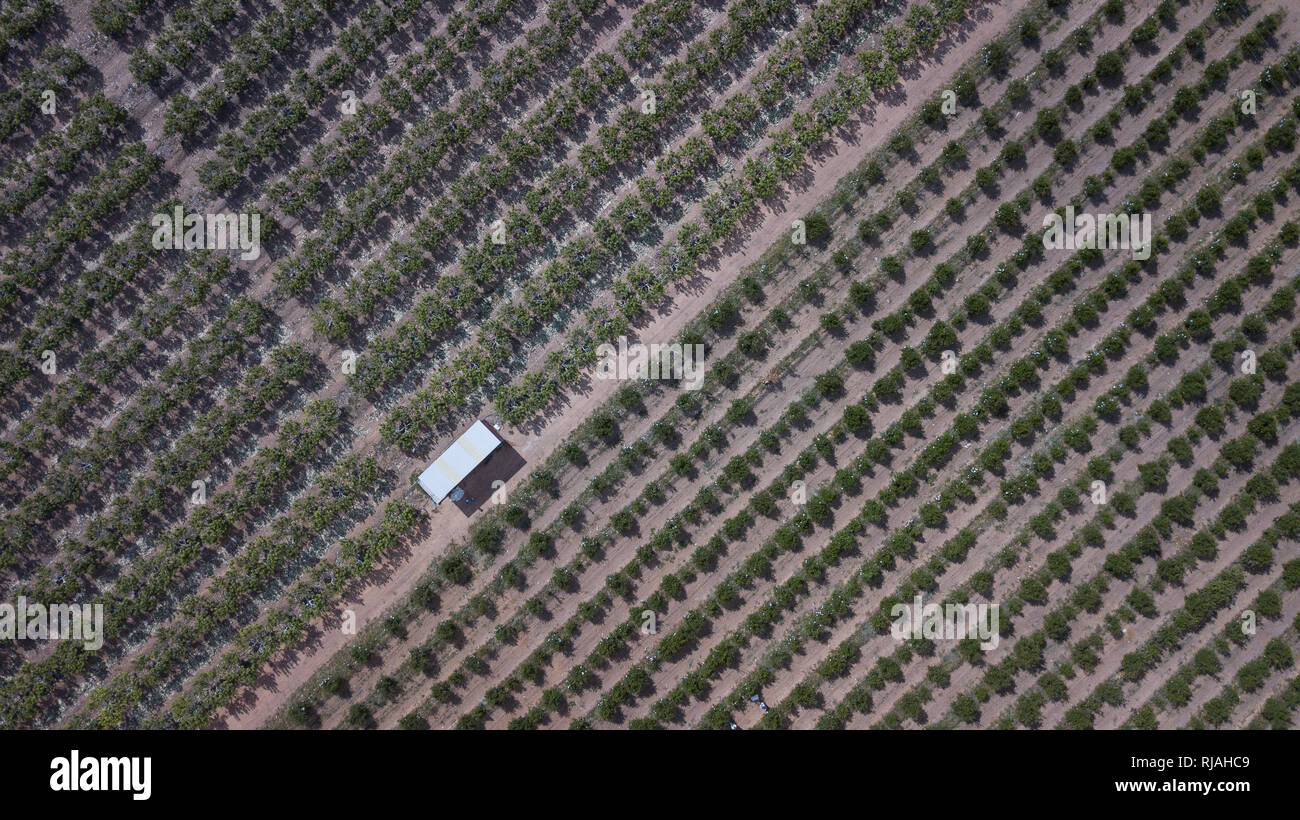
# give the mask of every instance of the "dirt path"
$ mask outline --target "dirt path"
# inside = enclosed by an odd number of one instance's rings
[[[343,382],[342,377],[335,374],[335,379],[305,399],[326,398],[353,405],[352,416],[361,435],[354,444],[353,449],[364,453],[389,450],[382,446],[378,434],[372,424],[377,413],[367,405],[353,399]],[[314,341],[309,314],[302,311],[296,314],[297,320],[296,324],[288,322],[282,309],[281,314],[282,327],[287,328],[287,335],[283,334],[277,341],[283,343],[290,341],[304,341],[314,354],[318,352],[317,348],[330,347]],[[266,263],[260,271],[261,277],[247,293],[265,295],[271,292],[270,265]],[[616,28],[612,31],[602,32],[600,40],[606,48],[611,47],[622,29]],[[308,152],[306,145],[300,149],[300,156],[306,156]],[[360,421],[363,414],[369,421]],[[501,54],[505,47],[498,44]],[[220,491],[215,486],[209,491]],[[329,49],[319,51],[322,55]],[[83,686],[83,694],[88,690]]]
[[[792,215],[802,214],[826,197],[843,175],[855,169],[863,149],[861,132],[836,139],[811,170],[811,182],[788,196],[779,208],[766,211],[747,242],[720,260],[717,271],[710,279],[713,290],[723,288],[766,249],[766,238],[785,229]],[[348,607],[356,612],[359,624],[377,616],[402,598],[445,542],[465,536],[467,522],[434,518],[440,538],[413,546],[411,559],[397,569],[383,585],[369,589],[356,601],[348,601]],[[938,91],[956,66],[962,65],[988,36],[1006,27],[1014,8],[992,6],[941,61],[948,73],[936,69],[904,83],[906,98],[924,97]],[[577,399],[541,430],[526,437],[516,448],[527,458],[530,453],[548,453],[583,420],[613,394],[613,383],[597,382],[588,394]],[[291,668],[275,674],[262,688],[272,692],[290,692],[309,677],[315,666],[344,645],[343,635],[328,632],[317,647],[300,654],[300,661]],[[656,318],[641,333],[642,338],[670,338],[712,298],[710,288],[701,288],[695,294],[679,295],[669,312]],[[899,104],[877,110],[868,130],[876,134],[887,133],[911,115],[907,105]],[[232,727],[256,725],[281,705],[278,699],[257,696],[255,705],[227,724]]]
[[[699,655],[697,654],[702,654],[707,648],[707,646],[703,645],[702,645],[700,649],[696,652],[692,654],[694,654]],[[1014,303],[1014,299],[1004,303],[1009,305]],[[851,394],[855,393],[854,392],[851,385],[848,391]],[[527,706],[526,702],[525,705],[524,703],[520,708],[521,710]],[[469,697],[469,702],[473,702],[472,696],[470,699]],[[880,425],[877,426],[883,426],[883,420]],[[575,652],[574,654],[580,654]],[[888,363],[886,363],[887,367]]]

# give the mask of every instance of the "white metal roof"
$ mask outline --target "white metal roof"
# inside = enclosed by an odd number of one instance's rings
[[[480,420],[475,423],[439,456],[418,478],[418,485],[438,504],[476,467],[481,463],[500,445],[501,440]]]

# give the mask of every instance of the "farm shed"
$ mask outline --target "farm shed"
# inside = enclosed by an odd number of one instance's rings
[[[504,442],[490,426],[479,419],[418,476],[418,484],[431,498],[435,503],[439,503],[446,498]]]

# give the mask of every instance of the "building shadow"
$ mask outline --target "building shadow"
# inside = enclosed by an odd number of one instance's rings
[[[478,510],[482,505],[490,500],[494,489],[492,485],[496,481],[507,481],[525,465],[525,460],[509,443],[504,441],[482,462],[471,471],[457,487],[465,493],[458,501],[452,502],[452,497],[460,494],[453,492],[443,503],[453,505],[468,517]]]

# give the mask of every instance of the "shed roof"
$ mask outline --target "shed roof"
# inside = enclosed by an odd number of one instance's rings
[[[418,478],[418,484],[436,503],[440,502],[501,444],[501,439],[479,419],[439,456]]]

